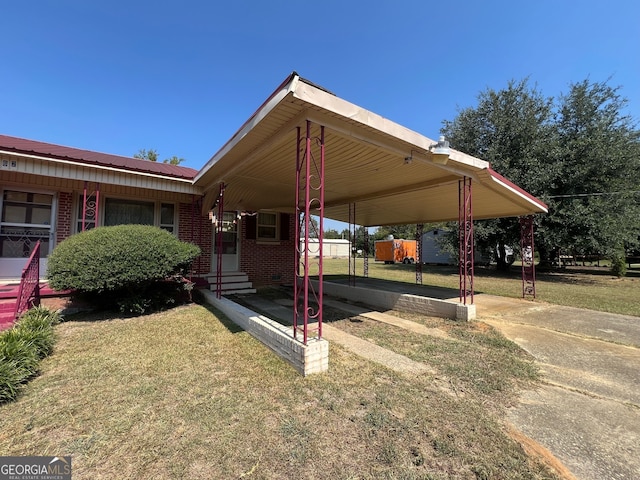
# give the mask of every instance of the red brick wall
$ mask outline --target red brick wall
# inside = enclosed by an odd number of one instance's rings
[[[72,203],[72,192],[58,192],[58,200],[56,224],[56,244],[58,244],[70,236],[71,232],[73,218]]]
[[[248,275],[250,280],[255,286],[289,284],[293,284],[295,251],[295,215],[289,215],[289,240],[281,241],[271,244],[246,238],[246,221],[241,222],[240,261],[240,270]]]
[[[199,207],[195,208],[189,203],[180,203],[178,206],[178,212],[179,216],[178,223],[178,238],[182,241],[193,243],[201,247],[201,255],[194,261],[193,268],[193,273],[197,275],[210,272],[212,245],[212,224],[210,220],[202,215]]]

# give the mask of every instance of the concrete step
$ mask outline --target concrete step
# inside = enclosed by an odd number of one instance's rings
[[[226,290],[221,293],[224,295],[236,295],[247,294],[254,294],[258,291],[254,288],[245,288],[247,289],[233,290]]]
[[[240,272],[224,272],[221,278],[223,283],[229,283],[248,282],[248,275],[244,273]],[[206,278],[210,284],[214,284],[218,281],[216,275],[211,275]]]
[[[223,283],[221,286],[222,291],[233,290],[240,290],[250,288],[252,288],[252,282],[238,282],[236,283]],[[210,285],[210,289],[213,291],[217,290],[216,289],[216,285],[215,283]]]

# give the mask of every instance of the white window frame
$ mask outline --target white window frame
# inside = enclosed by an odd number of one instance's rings
[[[100,195],[98,210],[99,226],[103,226],[105,219],[107,199],[134,201],[153,204],[154,210],[154,226],[167,230],[167,227],[171,227],[172,231],[169,232],[178,237],[178,214],[179,206],[178,202],[167,201],[163,200],[147,200],[134,197],[110,195],[106,196]],[[74,222],[73,227],[78,234],[81,230],[82,214],[83,193],[81,192],[75,196],[76,205],[74,211]],[[173,224],[161,223],[161,213],[162,205],[172,205],[174,210],[173,213]]]
[[[0,225],[10,227],[29,227],[45,229],[49,229],[49,248],[47,252],[41,252],[47,256],[52,251],[55,246],[57,225],[58,197],[58,193],[50,190],[44,190],[18,186],[10,186],[8,187],[0,187]],[[1,217],[4,205],[4,195],[6,191],[11,191],[46,195],[52,196],[50,224],[27,224],[12,222],[3,222]],[[15,257],[2,257],[5,258],[17,258]]]
[[[256,224],[256,240],[260,242],[278,242],[280,239],[280,216],[278,212],[266,211],[261,211],[257,213]],[[275,216],[275,225],[267,224],[260,224],[260,215],[271,215]],[[260,236],[260,227],[275,228],[274,237],[264,237]]]

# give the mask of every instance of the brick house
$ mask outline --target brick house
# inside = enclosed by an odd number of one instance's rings
[[[198,244],[203,252],[194,265],[194,275],[203,277],[215,271],[244,273],[255,285],[292,283],[295,275],[296,244],[303,226],[297,229],[295,219],[315,215],[364,226],[436,222],[458,220],[465,209],[464,220],[526,215],[546,211],[545,204],[496,173],[486,162],[449,148],[444,140],[437,142],[350,103],[292,72],[238,131],[200,170],[0,135],[0,278],[17,278],[34,242],[40,239],[42,263],[56,245],[74,233],[96,226],[130,223],[151,224],[171,231],[180,239]],[[222,233],[215,241],[211,217],[221,221]],[[463,181],[469,197],[463,208],[461,193]],[[471,207],[471,181],[474,201]]]

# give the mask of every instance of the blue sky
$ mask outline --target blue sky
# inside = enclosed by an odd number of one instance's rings
[[[451,1],[445,2],[388,0],[303,2],[254,0],[202,1],[43,0],[2,2],[1,15],[0,133],[130,157],[141,148],[156,149],[161,159],[175,155],[186,159],[185,165],[198,169],[225,143],[292,70],[345,99],[435,139],[444,120],[453,120],[459,108],[475,106],[478,93],[488,88],[501,89],[510,81],[527,77],[548,97],[568,92],[568,84],[588,79],[622,87],[621,94],[629,99],[629,114],[640,120],[640,4],[637,0],[583,1]]]

